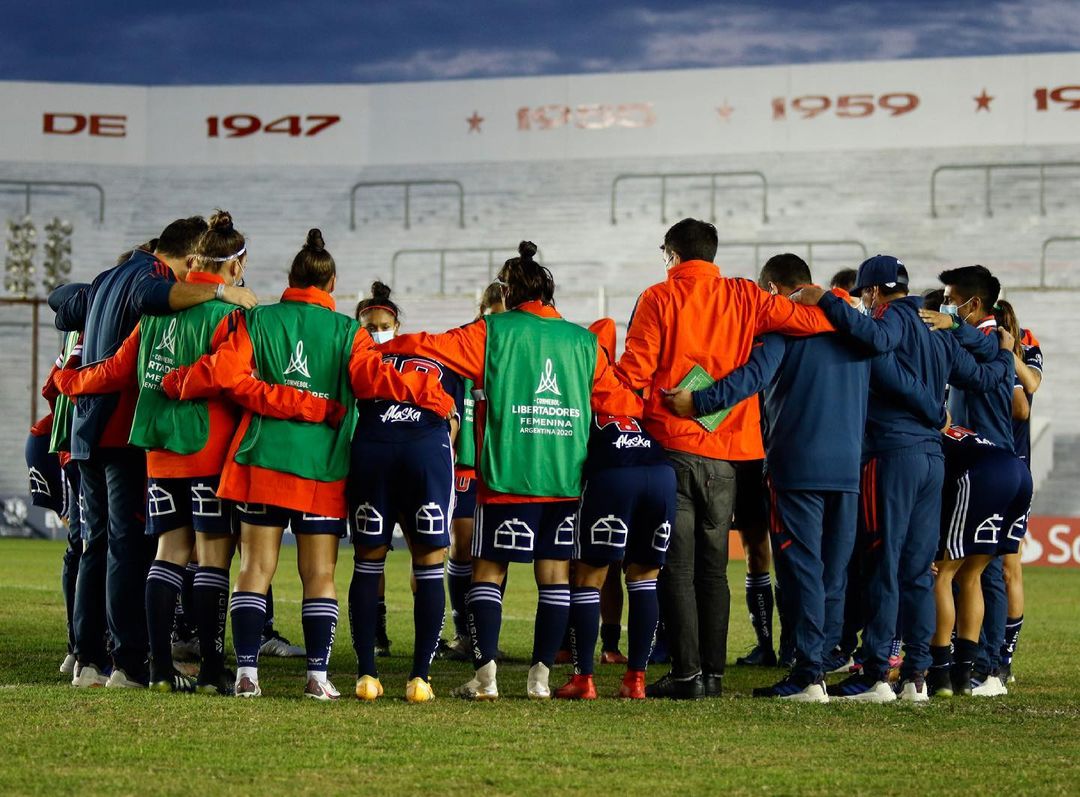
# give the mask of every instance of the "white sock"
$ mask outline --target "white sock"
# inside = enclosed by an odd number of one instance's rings
[[[242,666],[237,668],[237,680],[246,677],[257,684],[258,681],[258,667]]]
[[[308,680],[314,679],[321,684],[327,682],[327,671],[317,671],[307,670],[307,676]]]

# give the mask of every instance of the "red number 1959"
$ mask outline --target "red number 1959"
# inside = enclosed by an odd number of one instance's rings
[[[303,117],[296,115],[283,116],[268,123],[264,126],[259,117],[248,114],[234,114],[223,117],[211,116],[207,118],[208,137],[213,138],[223,137],[230,138],[246,137],[258,132],[284,134],[292,137],[315,136],[340,121],[341,117],[337,115],[310,115]],[[304,131],[304,122],[311,125]]]

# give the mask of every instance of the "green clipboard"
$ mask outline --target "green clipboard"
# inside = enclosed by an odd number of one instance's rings
[[[694,391],[701,390],[711,386],[715,381],[700,365],[695,365],[678,384],[676,389]],[[725,408],[710,414],[693,419],[708,432],[714,432],[731,411],[732,408]]]

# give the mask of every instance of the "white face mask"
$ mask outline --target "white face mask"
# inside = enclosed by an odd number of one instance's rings
[[[371,335],[376,344],[383,344],[392,340],[395,336],[395,332],[392,328],[388,330],[377,330],[371,333]]]

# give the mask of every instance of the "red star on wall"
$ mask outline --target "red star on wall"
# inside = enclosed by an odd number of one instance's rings
[[[467,118],[466,120],[469,125],[468,133],[476,132],[478,133],[482,132],[481,125],[485,118],[481,116],[475,110],[472,116]]]
[[[723,105],[716,108],[716,110],[722,121],[729,122],[734,109],[728,102],[725,98]]]
[[[986,89],[984,88],[981,94],[973,98],[977,104],[975,111],[976,113],[983,110],[989,112],[991,111],[990,104],[995,98],[987,93]]]

